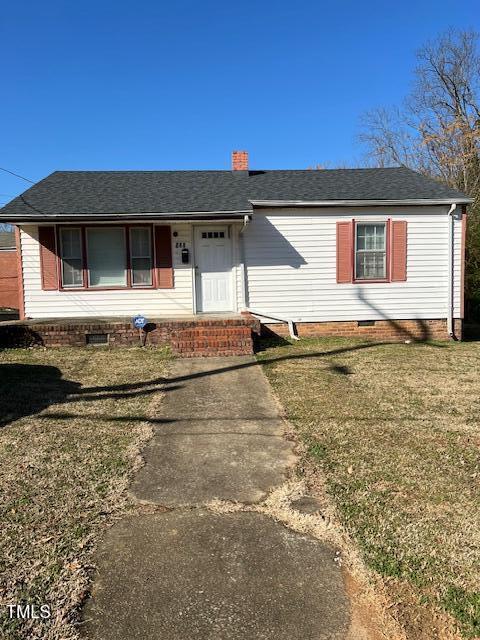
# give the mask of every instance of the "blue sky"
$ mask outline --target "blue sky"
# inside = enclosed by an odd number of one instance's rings
[[[4,3],[0,25],[2,77],[0,166],[37,180],[58,169],[229,169],[231,149],[248,149],[251,168],[304,168],[319,163],[354,163],[362,154],[356,138],[360,113],[371,107],[399,102],[408,90],[417,47],[449,26],[480,29],[477,0],[404,0],[398,3],[385,0],[275,1],[188,1],[60,0],[29,1]],[[0,204],[24,190],[28,184],[0,172]]]

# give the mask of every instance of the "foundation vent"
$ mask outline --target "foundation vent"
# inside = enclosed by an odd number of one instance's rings
[[[86,334],[86,344],[89,345],[95,346],[108,345],[109,341],[108,338],[109,338],[108,334],[96,333]]]

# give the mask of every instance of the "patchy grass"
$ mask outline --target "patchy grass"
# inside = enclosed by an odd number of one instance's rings
[[[5,606],[0,607],[0,635],[7,640],[68,640],[77,637],[75,623],[78,608],[86,594],[91,573],[91,553],[103,528],[128,510],[130,505],[126,490],[132,471],[139,463],[138,449],[150,435],[151,427],[147,421],[160,397],[161,380],[168,358],[166,351],[149,349],[78,349],[13,350],[0,353],[0,524],[0,605],[19,604],[50,605],[52,616],[47,620],[9,620]]]
[[[448,612],[463,636],[469,638],[480,636],[480,494],[479,490],[480,472],[480,343],[377,345],[342,339],[322,339],[266,349],[258,354],[268,377],[306,447],[305,469],[310,473],[322,472],[330,498],[344,527],[355,540],[367,565],[383,578],[398,618],[412,639],[446,637],[432,621],[440,610]]]

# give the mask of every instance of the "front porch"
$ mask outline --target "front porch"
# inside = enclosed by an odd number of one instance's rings
[[[14,321],[0,323],[0,347],[19,347],[40,346],[51,347],[74,346],[116,346],[120,347],[145,345],[156,346],[169,345],[176,356],[183,357],[248,355],[253,353],[253,334],[260,332],[260,322],[248,313],[232,314],[195,315],[179,318],[151,318],[143,331],[134,328],[130,317],[85,318],[79,317],[73,318]]]

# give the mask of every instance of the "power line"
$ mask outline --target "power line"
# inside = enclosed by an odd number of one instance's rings
[[[35,184],[35,181],[31,180],[30,179],[20,175],[7,169],[0,167],[0,170],[5,172],[16,177],[26,181],[30,183]]]

